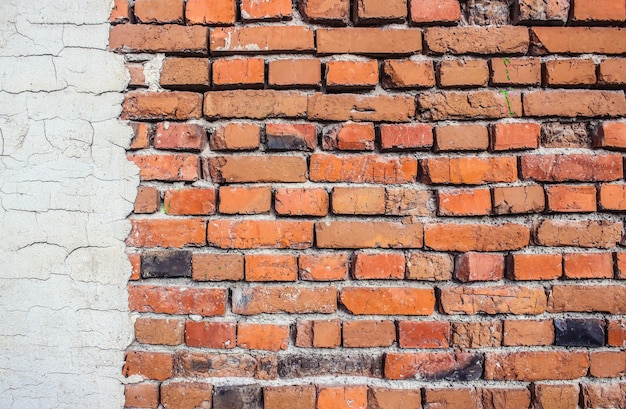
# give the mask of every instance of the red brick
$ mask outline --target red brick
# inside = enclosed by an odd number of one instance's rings
[[[267,0],[263,1],[249,0],[242,0],[240,7],[241,7],[241,15],[243,21],[277,20],[291,19],[292,13],[292,5],[291,0]]]
[[[495,287],[450,287],[441,289],[441,310],[447,314],[475,314],[482,313],[491,315],[504,313],[513,314],[540,314],[546,311],[546,305],[547,297],[542,287],[503,286]]]
[[[482,60],[444,60],[439,64],[438,71],[438,81],[440,87],[454,87],[477,86],[486,86],[489,79],[489,70],[486,61]]]
[[[357,0],[354,4],[353,11],[355,24],[360,25],[364,25],[382,23],[401,22],[405,21],[407,14],[407,3],[403,0],[392,0],[382,3],[377,0]]]
[[[515,85],[541,85],[541,63],[539,58],[515,58],[503,57],[501,58],[493,58],[490,60],[491,74],[491,81],[492,85],[510,86]]]
[[[314,281],[331,281],[344,280],[348,278],[349,262],[349,257],[347,253],[318,253],[314,254],[301,254],[298,258],[298,262],[301,280]]]
[[[407,55],[421,52],[422,46],[422,36],[420,30],[411,28],[387,30],[380,28],[328,28],[316,30],[317,53],[322,54],[353,54],[376,55]]]
[[[606,221],[584,220],[569,220],[565,221],[548,219],[541,222],[536,230],[535,239],[536,244],[547,246],[572,246],[590,248],[609,248],[615,246],[621,239],[624,226],[620,223],[614,223]]]
[[[192,347],[223,349],[231,349],[236,347],[236,324],[233,322],[217,322],[195,321],[186,321],[185,332],[186,345]]]
[[[317,409],[367,409],[367,387],[363,386],[327,386],[325,387],[319,387],[317,399]]]
[[[128,86],[131,87],[145,87],[146,83],[144,73],[144,65],[141,63],[126,63],[125,66],[130,76],[130,80]]]
[[[384,214],[385,208],[385,190],[381,187],[334,187],[332,192],[331,209],[334,214],[364,215],[369,215]]]
[[[124,23],[129,21],[131,12],[130,7],[127,0],[114,0],[113,5],[109,19],[109,22],[114,23]]]
[[[432,61],[418,61],[406,59],[402,60],[394,59],[392,60],[385,60],[382,67],[383,71],[382,85],[386,88],[396,89],[429,88],[435,86],[435,77]]]
[[[455,27],[447,28],[441,27],[429,28],[425,30],[425,40],[430,52],[440,54],[448,53],[451,54],[525,54],[529,46],[529,37],[528,30],[524,27],[503,26],[499,27],[493,26],[486,27],[471,26],[467,27]]]
[[[263,58],[235,58],[233,59],[217,59],[213,61],[212,70],[212,74],[213,84],[217,86],[231,86],[235,85],[241,88],[248,86],[263,86],[265,79],[265,63]]]
[[[350,12],[350,0],[304,0],[299,3],[301,12],[306,21],[310,22],[334,24],[344,25],[349,22]]]
[[[157,409],[159,405],[159,383],[140,383],[138,384],[128,384],[124,386],[125,402],[124,407],[143,408]]]
[[[325,66],[326,68],[325,81],[327,88],[331,89],[358,88],[372,88],[377,85],[379,76],[378,71],[378,63],[376,60],[358,61],[352,61],[334,60],[326,63]]]
[[[319,87],[321,83],[321,63],[319,59],[305,58],[299,58],[295,59],[289,59],[273,60],[268,62],[268,81],[270,85],[281,87],[299,86],[300,87]]]
[[[197,119],[201,117],[202,95],[198,93],[181,91],[161,92],[152,92],[133,91],[126,93],[122,107],[121,119],[140,120],[178,120]]]
[[[337,309],[337,296],[335,287],[319,287],[311,288],[290,286],[264,287],[237,288],[233,289],[232,302],[232,310],[234,314],[249,315],[253,315],[265,313],[334,313]]]
[[[232,156],[210,157],[205,163],[205,168],[208,167],[207,173],[211,175],[212,182],[221,183],[271,182],[302,182],[306,181],[307,164],[306,158],[294,156],[283,156],[265,155],[263,156]]]
[[[599,65],[598,76],[598,80],[601,84],[622,86],[626,83],[626,59],[622,58],[608,58],[601,61]]]
[[[487,353],[485,359],[485,380],[516,380],[520,381],[557,380],[568,380],[583,377],[587,374],[589,363],[587,352],[577,351],[526,351],[522,352],[499,353],[499,352]],[[545,364],[550,361],[550,365]]]
[[[535,0],[518,0],[514,2],[512,11],[513,15],[513,22],[517,24],[519,23],[540,22],[565,23],[568,19],[569,10],[570,6],[570,2],[565,2],[558,0],[539,1]]]
[[[196,253],[192,255],[192,278],[196,281],[221,281],[228,280],[237,281],[244,279],[244,260],[242,255],[236,254],[212,254]]]
[[[136,341],[143,344],[164,345],[178,345],[184,343],[184,337],[185,321],[177,319],[161,319],[140,317],[135,321],[134,328]]]
[[[614,278],[613,263],[613,259],[611,253],[570,253],[563,256],[564,269],[565,277],[573,279],[600,278]]]
[[[526,186],[504,187],[497,187],[493,189],[493,198],[494,212],[497,214],[515,214],[540,212],[544,210],[545,206],[545,200],[543,188],[539,185],[530,185]]]
[[[134,281],[139,280],[141,277],[141,255],[139,254],[127,254],[127,256],[132,268],[131,273],[129,280]]]
[[[214,219],[209,222],[207,236],[210,245],[220,248],[252,249],[257,248],[287,248],[302,249],[311,247],[313,240],[313,222],[276,220],[248,220]]]
[[[626,52],[626,38],[624,35],[624,29],[616,28],[590,27],[531,27],[531,34],[532,44],[538,54],[550,53],[569,54],[584,54],[588,53],[609,54],[621,54]],[[571,38],[576,38],[576,41],[572,42]]]
[[[546,384],[534,383],[531,387],[533,391],[535,404],[538,409],[562,409],[577,408],[578,406],[580,393],[578,384]]]
[[[626,122],[603,122],[594,138],[594,145],[598,147],[610,148],[622,150],[626,149]]]
[[[552,319],[534,321],[528,320],[505,320],[503,326],[503,346],[545,346],[552,345],[555,339],[555,335],[553,323]]]
[[[433,313],[434,309],[435,299],[434,290],[425,288],[411,288],[391,287],[377,288],[343,287],[340,292],[340,302],[351,314],[358,315],[429,315]]]
[[[406,95],[392,94],[385,95],[331,94],[315,93],[309,96],[307,113],[309,120],[348,121],[400,122],[407,122],[415,116],[415,98]]]
[[[168,314],[196,314],[204,316],[213,316],[224,315],[227,295],[227,290],[223,288],[198,288],[130,285],[128,288],[129,294],[129,307],[130,311],[146,312]]]
[[[609,181],[617,180],[623,178],[623,163],[621,155],[617,154],[600,154],[596,155],[580,154],[554,155],[556,154],[545,154],[543,155],[525,155],[521,156],[521,170],[523,179],[530,179],[539,181],[552,182],[579,181],[586,182]]]
[[[422,248],[422,225],[418,223],[405,224],[390,222],[344,221],[336,221],[332,222],[317,222],[315,228],[317,248]]]
[[[283,325],[261,324],[243,323],[239,323],[237,330],[237,346],[246,349],[255,349],[271,351],[277,351],[286,349],[288,344],[289,336],[289,325]]]
[[[211,137],[210,142],[210,148],[217,151],[224,150],[249,150],[258,149],[260,144],[260,134],[261,130],[259,125],[244,123],[230,123],[217,128]]]
[[[129,159],[135,163],[139,168],[139,172],[140,180],[147,181],[155,180],[166,181],[197,181],[200,177],[200,168],[197,156],[189,154],[176,154],[174,155],[130,155]]]
[[[154,147],[158,149],[184,150],[201,151],[204,147],[206,140],[206,132],[202,126],[194,124],[183,124],[166,122],[157,124],[154,141]]]
[[[425,246],[432,249],[440,251],[493,251],[516,250],[528,246],[530,239],[530,231],[527,226],[510,223],[499,225],[463,224],[432,224],[425,227],[424,236]]]
[[[626,287],[606,285],[607,286],[585,284],[587,285],[553,285],[548,302],[548,311],[553,313],[558,312],[604,312],[612,314],[623,314],[626,310]]]
[[[161,384],[161,389],[160,394],[162,406],[166,409],[194,409],[198,407],[211,407],[213,387],[209,384],[198,382],[171,382]]]
[[[352,274],[355,279],[403,279],[405,271],[405,259],[404,254],[387,252],[385,253],[364,253],[360,252],[355,255],[353,263],[353,270]]]
[[[311,51],[315,50],[314,33],[313,29],[305,26],[240,26],[238,27],[219,27],[212,30],[210,40],[210,51],[212,55],[223,54],[259,53],[259,51],[275,53]]]
[[[271,150],[281,151],[286,150],[314,150],[317,146],[317,128],[315,124],[303,123],[293,123],[289,124],[275,123],[267,123],[265,129],[267,148]]]
[[[206,93],[204,101],[204,115],[210,119],[225,118],[247,118],[251,119],[280,118],[294,118],[306,116],[307,108],[307,99],[306,95],[299,92],[293,91],[259,90],[234,90],[230,91],[215,91]]]
[[[509,278],[516,280],[548,280],[557,279],[561,277],[563,273],[562,258],[561,254],[512,254],[509,259],[508,271],[509,273]]]
[[[133,247],[175,247],[179,248],[189,245],[204,245],[206,242],[206,221],[199,219],[131,219],[132,229],[126,241],[127,245]]]
[[[546,192],[548,205],[548,209],[553,212],[594,212],[597,210],[596,201],[596,188],[592,185],[553,185],[551,186],[546,186]]]
[[[112,27],[110,32],[109,41],[109,49],[116,52],[125,53],[138,53],[142,52],[159,53],[189,53],[206,55],[208,50],[208,32],[207,28],[194,26],[164,25],[121,24]]]
[[[451,332],[450,322],[404,321],[399,321],[398,326],[399,346],[402,348],[448,348]]]
[[[590,59],[566,59],[562,60],[553,60],[545,62],[545,81],[547,85],[558,86],[565,86],[588,85],[596,83],[596,67],[594,61]]]
[[[150,141],[154,133],[153,124],[135,122],[129,123],[133,129],[133,133],[134,135],[130,145],[129,150],[144,149],[150,147]]]
[[[313,189],[305,188],[277,188],[275,195],[275,202],[274,206],[277,214],[285,216],[324,216],[328,214],[329,202],[328,192],[322,188]]]
[[[583,407],[592,408],[620,408],[626,406],[626,382],[621,382],[617,383],[583,383],[582,386]]]
[[[141,376],[145,379],[150,379],[162,381],[173,376],[173,356],[169,353],[163,353],[136,351],[126,351],[125,362],[122,372],[125,377],[129,377],[135,375]]]
[[[241,186],[221,186],[219,192],[220,201],[219,206],[219,212],[223,214],[250,214],[269,213],[271,205],[271,188],[262,186],[245,187]]]
[[[600,189],[600,203],[601,207],[605,210],[620,211],[626,210],[626,185],[601,184]]]
[[[149,187],[141,186],[138,188],[137,195],[134,205],[134,213],[139,214],[148,214],[156,212],[160,206],[160,195],[158,190],[153,187]]]
[[[487,348],[500,347],[502,342],[502,323],[499,321],[482,321],[478,322],[452,322],[452,328],[451,345],[456,348],[463,350],[470,348]]]
[[[293,407],[294,402],[297,402],[299,408],[304,409],[315,409],[316,401],[316,390],[314,385],[299,385],[297,386],[267,386],[263,388],[264,408],[267,409],[289,409]]]
[[[531,123],[498,123],[491,126],[492,139],[491,150],[496,151],[530,149],[535,149],[539,147],[539,140],[541,128],[539,124]]]
[[[451,409],[464,407],[467,408],[480,406],[479,397],[474,388],[457,388],[435,389],[426,388],[424,395],[424,409]]]
[[[417,101],[421,118],[425,120],[480,119],[518,117],[522,115],[522,103],[521,93],[516,91],[501,90],[497,91],[480,90],[478,91],[449,91],[425,92],[417,95]]]
[[[426,124],[388,125],[384,124],[380,126],[380,142],[382,150],[403,150],[410,149],[427,150],[431,148],[433,144],[433,126]]]
[[[576,0],[573,5],[572,21],[606,21],[623,22],[626,18],[626,6],[622,1],[606,0]]]
[[[461,21],[461,8],[458,0],[410,0],[410,16],[413,23],[423,24],[426,23],[453,23]]]
[[[386,379],[394,380],[411,379],[418,379],[425,380],[442,378],[449,374],[459,371],[473,364],[477,357],[473,354],[462,352],[455,353],[446,351],[447,352],[427,352],[405,353],[387,353],[385,356],[384,373]]]
[[[413,158],[384,156],[375,154],[354,156],[350,155],[313,154],[310,158],[310,180],[314,182],[337,182],[370,183],[398,184],[415,182],[417,175],[417,160]]]
[[[477,389],[482,398],[482,405],[483,409],[526,409],[530,407],[531,403],[531,394],[528,388],[502,388],[497,387],[493,388],[487,388]]]
[[[389,215],[410,216],[429,216],[434,215],[434,196],[432,191],[421,189],[391,188],[386,188],[386,207],[385,214]]]
[[[504,276],[504,256],[500,254],[486,254],[469,252],[457,255],[455,266],[455,277],[462,282],[479,281],[495,281],[502,280]]]
[[[458,189],[442,191],[438,191],[438,215],[443,216],[469,216],[488,215],[491,211],[491,196],[490,189],[478,188],[476,189]]]
[[[463,151],[486,150],[489,145],[489,137],[487,127],[483,125],[449,125],[445,126],[436,126],[435,131],[436,140],[435,149],[438,151]]]
[[[509,156],[500,156],[498,157],[481,158],[475,157],[430,158],[422,160],[422,163],[428,183],[435,184],[464,184],[477,185],[486,183],[503,182],[513,182],[517,180],[517,162],[515,157]]]
[[[322,141],[322,147],[326,150],[333,150],[337,149],[342,150],[374,150],[375,130],[373,123],[354,123],[350,122],[337,125],[333,125],[325,130]]]
[[[246,281],[297,281],[298,273],[297,259],[295,255],[285,254],[247,254],[245,257],[245,275]]]
[[[614,253],[615,265],[616,263],[617,277],[619,279],[626,279],[626,252],[618,252]]]
[[[220,24],[231,24],[235,23],[236,17],[236,11],[235,0],[187,0],[186,5],[185,14],[187,22],[193,24],[207,24],[211,25]]]
[[[421,389],[394,389],[379,387],[370,387],[369,392],[368,409],[421,409]]]
[[[608,335],[607,341],[608,346],[621,347],[626,347],[626,320],[609,320],[608,323],[607,333]]]
[[[343,335],[343,347],[387,347],[392,345],[396,339],[396,330],[394,322],[389,320],[377,321],[368,320],[366,321],[348,321],[343,323],[342,331]]]
[[[426,252],[411,252],[408,254],[407,269],[407,279],[430,281],[446,281],[451,279],[454,265],[452,256],[448,254],[441,254]]]
[[[167,215],[209,215],[215,213],[215,191],[212,189],[191,188],[191,189],[169,190],[165,192],[164,201],[164,210]]]
[[[626,351],[599,351],[590,353],[590,375],[599,378],[612,378],[621,377],[626,374]]]

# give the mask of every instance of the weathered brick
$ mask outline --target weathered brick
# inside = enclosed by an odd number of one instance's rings
[[[210,86],[210,75],[209,77],[210,67],[208,58],[180,58],[168,57],[163,60],[159,82],[162,87],[169,88],[179,88],[191,86],[197,86],[204,88]]]
[[[288,59],[272,60],[268,62],[268,83],[273,86],[280,87],[319,87],[321,83],[321,79],[322,71],[320,59],[306,58],[298,58],[296,59]]]
[[[382,150],[405,150],[409,149],[414,150],[426,150],[431,148],[433,144],[433,126],[426,124],[389,125],[385,124],[380,126],[380,144]]]
[[[553,60],[545,62],[544,79],[547,85],[552,86],[567,86],[588,85],[596,83],[596,67],[593,59],[564,59],[562,60]]]
[[[390,287],[376,288],[346,287],[340,290],[340,301],[345,308],[351,313],[355,315],[429,315],[433,313],[435,300],[434,290],[425,288],[396,288]]]
[[[197,407],[211,407],[213,387],[209,384],[198,382],[170,382],[161,384],[160,395],[161,402],[165,409],[194,409]]]
[[[210,215],[215,213],[215,206],[216,198],[214,189],[192,188],[191,189],[167,190],[164,195],[163,208],[164,212],[169,215]]]
[[[160,319],[154,318],[138,317],[134,325],[135,337],[136,341],[143,344],[164,345],[181,345],[184,341],[185,324],[184,320],[176,319]]]
[[[541,73],[541,63],[539,58],[516,58],[503,57],[499,58],[493,58],[490,60],[491,74],[491,81],[492,85],[508,86],[517,85],[540,85],[542,80]]]
[[[220,248],[239,248],[243,249],[264,248],[287,248],[302,249],[311,247],[313,240],[313,222],[302,222],[279,220],[248,220],[214,219],[209,222],[207,236],[210,245]]]
[[[433,192],[429,190],[421,189],[395,188],[386,188],[386,207],[385,214],[389,215],[410,216],[427,216],[435,214],[433,210],[435,205]]]
[[[608,323],[607,334],[608,332],[607,343],[609,346],[613,346],[622,347],[626,346],[626,320],[609,320]]]
[[[395,389],[379,387],[370,387],[368,397],[368,409],[421,409],[421,393],[420,389]]]
[[[529,388],[483,388],[478,390],[479,395],[481,395],[482,405],[483,409],[525,409],[531,406],[531,394]]]
[[[153,187],[141,186],[138,188],[133,210],[135,214],[146,214],[155,213],[160,207],[160,194],[158,190]]]
[[[153,124],[137,122],[131,122],[130,124],[133,130],[133,138],[131,141],[129,149],[130,150],[144,149],[150,147],[150,141],[153,135],[154,131]]]
[[[292,13],[292,4],[290,0],[276,0],[259,2],[254,0],[242,0],[240,7],[241,15],[243,21],[253,21],[278,20],[291,19]]]
[[[213,91],[205,94],[203,111],[205,116],[210,119],[227,118],[248,118],[252,119],[279,118],[293,118],[304,117],[307,111],[307,98],[305,94],[294,91],[256,90],[233,90],[231,91]]]
[[[600,189],[599,202],[603,210],[621,211],[626,210],[626,185],[601,184]]]
[[[336,289],[333,287],[318,287],[312,288],[279,286],[281,287],[261,287],[239,288],[233,289],[232,298],[232,309],[235,314],[248,315],[253,315],[265,313],[311,313],[315,312],[322,313],[332,313],[336,311],[337,307],[337,300]]]
[[[447,314],[475,314],[479,313],[492,314],[506,313],[513,314],[540,314],[546,311],[547,298],[543,288],[516,286],[499,286],[495,287],[448,287],[441,290],[441,310]]]
[[[502,280],[504,276],[504,267],[505,269],[504,255],[500,254],[491,254],[468,252],[460,254],[456,257],[455,269],[454,274],[457,279],[463,282],[480,281],[495,281]]]
[[[593,53],[606,54],[621,54],[626,52],[626,36],[624,36],[624,29],[616,28],[590,27],[531,27],[531,50],[540,55],[548,53],[579,54]],[[572,37],[577,39],[575,42],[570,41]]]
[[[455,388],[437,389],[425,388],[424,399],[424,409],[450,409],[464,407],[468,408],[473,407],[479,407],[480,403],[480,397],[474,388]]]
[[[530,229],[526,226],[517,224],[507,223],[500,225],[462,224],[433,224],[425,226],[424,233],[424,237],[425,247],[439,251],[495,251],[516,250],[528,246],[530,239]]]
[[[203,163],[205,170],[205,174],[210,174],[212,180],[217,183],[274,182],[302,182],[306,181],[307,166],[306,158],[294,156],[285,156],[265,155],[263,156],[227,156],[211,157]]]
[[[382,23],[402,22],[406,19],[407,13],[407,2],[403,0],[393,0],[382,3],[377,0],[357,0],[354,4],[353,11],[355,24],[360,25],[364,25]]]
[[[406,59],[394,59],[392,60],[385,60],[382,67],[383,72],[382,83],[383,87],[387,88],[396,89],[423,88],[429,88],[435,86],[435,77],[432,61],[418,61]]]
[[[166,278],[187,277],[191,277],[191,265],[192,255],[190,251],[164,251],[160,250],[156,251],[145,252],[141,254],[141,274],[142,278]]]
[[[206,132],[202,126],[194,124],[182,124],[165,122],[157,124],[153,144],[155,148],[160,149],[182,150],[201,151],[206,143]]]
[[[458,60],[444,60],[439,64],[438,71],[438,82],[440,87],[458,87],[481,86],[486,86],[489,79],[489,71],[486,60],[476,60],[460,59]]]
[[[367,409],[367,387],[363,386],[320,386],[318,389],[317,404],[317,409]]]
[[[210,42],[210,51],[212,55],[219,54],[264,53],[299,52],[312,51],[315,49],[313,29],[305,26],[240,26],[236,27],[221,27],[215,28],[211,31]]]
[[[435,131],[436,140],[435,151],[469,151],[486,150],[489,145],[489,137],[487,127],[483,125],[475,125],[452,125],[436,126]]]
[[[407,279],[430,281],[446,281],[451,279],[454,266],[453,255],[442,253],[420,252],[409,252],[407,263]]]
[[[491,144],[491,149],[494,151],[534,149],[538,148],[541,128],[539,124],[533,123],[498,123],[492,125],[490,129],[492,137]]]
[[[296,281],[298,276],[297,259],[295,255],[285,254],[245,254],[245,277],[246,281]]]
[[[353,54],[376,55],[407,55],[420,52],[422,47],[422,39],[421,30],[412,28],[385,30],[381,28],[330,28],[316,30],[316,36],[317,52],[321,54]]]
[[[191,182],[200,179],[200,167],[197,155],[187,154],[175,154],[173,155],[129,155],[129,159],[135,163],[139,169],[139,175],[141,180],[146,181],[156,180],[163,181],[186,181]]]
[[[248,323],[239,323],[237,327],[237,346],[246,349],[255,349],[271,351],[277,351],[286,349],[288,345],[289,335],[289,325],[260,324]]]
[[[374,150],[375,132],[375,128],[373,123],[355,123],[350,122],[337,125],[332,125],[326,128],[323,135],[322,146],[324,150],[347,150],[351,151],[368,150]]]
[[[623,225],[620,223],[615,223],[603,220],[599,221],[591,220],[564,221],[547,219],[540,222],[535,235],[535,240],[537,244],[545,246],[571,246],[591,248],[609,248],[615,246],[621,239],[623,231]]]
[[[159,405],[159,383],[145,383],[129,384],[124,386],[125,403],[124,407],[144,408],[157,409]]]
[[[619,1],[605,0],[578,0],[574,2],[573,6],[572,21],[606,21],[621,22],[626,20],[626,5]]]
[[[206,24],[210,25],[223,24],[233,24],[236,20],[236,9],[235,0],[186,0],[185,16],[188,23],[195,24]]]
[[[313,353],[304,355],[300,354],[282,354],[278,356],[278,373],[281,378],[298,378],[314,376],[330,376],[334,375],[353,376],[360,376],[380,378],[382,375],[382,356],[371,352],[360,354],[349,353],[343,350],[341,353],[332,354],[324,353]]]
[[[293,407],[294,402],[297,402],[299,408],[304,409],[316,409],[316,389],[314,385],[299,385],[297,386],[267,386],[263,388],[264,409],[289,409]]]
[[[237,86],[238,88],[257,87],[263,86],[265,79],[265,63],[263,58],[235,58],[231,59],[214,59],[212,66],[212,80],[214,85],[220,87],[228,87]]]
[[[425,39],[429,52],[440,54],[525,54],[529,46],[529,34],[527,29],[523,27],[514,27],[510,26],[494,27],[496,26],[486,27],[470,26],[468,27],[453,27],[449,28],[439,27],[429,28],[425,30]]]
[[[490,214],[491,210],[491,194],[489,189],[483,188],[475,189],[459,189],[447,190],[438,192],[438,215],[443,216],[477,216]]]
[[[141,255],[136,253],[127,254],[127,257],[131,265],[131,275],[129,279],[129,280],[134,281],[136,281],[140,279],[141,260]]]
[[[581,386],[584,407],[593,408],[620,408],[626,406],[626,382],[621,382],[617,383],[583,383]]]
[[[452,91],[426,92],[419,94],[417,98],[418,108],[422,119],[429,120],[475,119],[518,117],[522,115],[522,95],[516,91],[501,90],[499,91]]]
[[[587,124],[584,122],[574,122],[570,123],[564,122],[550,122],[541,124],[541,146],[547,148],[591,148],[591,142]]]
[[[127,0],[114,0],[113,5],[109,19],[109,22],[114,23],[125,23],[129,21],[131,13],[130,6]]]
[[[258,149],[260,144],[260,136],[261,130],[259,126],[255,124],[241,123],[231,123],[218,127],[210,138],[210,148],[215,151],[226,150],[249,150]]]
[[[550,0],[546,1],[528,0],[516,0],[513,4],[513,23],[520,23],[547,22],[564,24],[568,19],[570,5],[570,1]]]
[[[131,285],[128,287],[129,297],[129,309],[132,311],[171,314],[196,314],[204,316],[213,316],[224,315],[227,293],[226,289],[220,288],[202,288],[174,287],[142,285]]]
[[[398,343],[401,348],[448,348],[451,332],[451,326],[449,322],[406,321],[398,321]]]
[[[503,334],[503,326],[501,322],[483,321],[485,322],[456,322],[452,323],[451,344],[454,347],[463,349],[472,348],[479,348],[500,347],[502,342]]]
[[[121,119],[140,120],[179,120],[196,119],[201,118],[202,94],[193,92],[180,91],[162,92],[154,92],[132,91],[125,94],[124,101],[122,105],[122,112]]]
[[[116,52],[127,53],[138,53],[142,52],[159,53],[179,53],[207,55],[208,49],[208,28],[197,26],[163,25],[123,24],[112,26],[109,37],[109,49]]]
[[[348,278],[349,262],[349,258],[348,253],[318,253],[314,254],[301,254],[298,258],[299,272],[301,280],[314,281],[329,281],[344,280]]]
[[[344,347],[387,347],[392,345],[396,339],[396,330],[394,322],[388,320],[376,321],[369,320],[365,321],[348,321],[343,323],[342,330]]]
[[[185,246],[197,246],[206,244],[206,221],[199,219],[133,219],[131,222],[132,229],[126,241],[127,245],[133,247],[172,247],[181,248]]]
[[[350,121],[401,122],[407,122],[415,116],[415,99],[409,96],[392,94],[374,95],[344,94],[329,94],[315,93],[309,96],[307,114],[309,120]]]
[[[554,185],[545,187],[548,209],[553,212],[594,212],[597,210],[596,201],[596,188],[592,185]]]
[[[328,89],[367,88],[372,88],[377,85],[379,76],[378,69],[378,62],[375,60],[359,61],[352,61],[335,60],[326,62],[325,83]]]
[[[458,0],[410,0],[410,14],[411,22],[419,24],[444,23],[455,23],[461,20],[461,7]]]
[[[567,408],[573,408],[578,407],[579,397],[580,392],[578,384],[551,384],[533,383],[531,387],[534,397],[534,402],[538,409]]]
[[[621,155],[617,154],[601,154],[597,155],[579,154],[558,155],[554,154],[547,154],[543,155],[525,155],[521,156],[520,165],[522,178],[547,182],[554,182],[577,181],[586,182],[609,181],[617,180],[623,178],[623,163]]]
[[[163,353],[139,351],[127,351],[125,357],[125,363],[122,372],[125,377],[129,377],[134,375],[138,375],[146,379],[162,381],[172,377],[173,373],[173,356],[169,353]]]
[[[509,156],[499,156],[497,157],[442,157],[423,159],[421,163],[427,182],[433,184],[461,184],[478,185],[486,183],[503,182],[513,182],[517,180],[517,161],[515,157]]]
[[[570,253],[563,256],[563,260],[565,277],[574,279],[599,278],[614,278],[613,263],[613,256],[609,253]]]
[[[195,321],[187,321],[185,328],[185,341],[187,346],[194,347],[199,347],[221,349],[231,349],[236,347],[236,323],[232,322],[217,322]]]
[[[315,189],[303,188],[278,188],[275,193],[275,202],[274,206],[277,214],[285,216],[324,216],[328,213],[329,203],[329,196],[327,191],[322,188]]]
[[[130,80],[128,84],[129,88],[132,87],[146,87],[146,82],[144,72],[144,65],[140,63],[126,63],[125,66],[130,76]]]
[[[564,319],[554,319],[555,335],[555,345],[559,346],[574,347],[599,347],[604,346],[606,337],[605,330],[605,321],[600,319],[585,319],[568,318]]]
[[[240,353],[202,353],[190,352],[186,350],[182,350],[176,353],[177,368],[179,376],[184,377],[200,378],[223,377],[239,377],[254,378],[263,380],[276,378],[276,361],[275,357]],[[241,406],[228,407],[232,409],[243,407]],[[223,401],[222,404],[227,403]]]
[[[289,124],[267,123],[265,128],[266,144],[268,150],[275,151],[284,151],[293,150],[304,151],[315,150],[317,143],[317,129],[316,125],[307,123],[295,123]]]
[[[548,311],[553,313],[556,312],[604,312],[614,314],[623,314],[626,309],[626,287],[621,286],[601,285],[553,285],[548,300]]]
[[[416,159],[407,157],[387,156],[373,154],[356,156],[352,155],[336,155],[321,153],[310,156],[310,180],[314,182],[339,182],[396,184],[409,183],[416,181],[418,163]]]
[[[488,352],[485,357],[485,380],[516,380],[520,381],[557,380],[568,380],[583,377],[587,374],[589,363],[587,352],[579,351],[549,351],[499,352]],[[551,362],[550,366],[545,364]]]
[[[221,281],[228,280],[237,281],[244,279],[244,259],[242,255],[236,254],[213,254],[195,253],[192,257],[192,278],[196,281]]]
[[[272,196],[270,187],[260,186],[247,187],[237,186],[221,186],[219,190],[219,212],[223,214],[255,214],[266,213],[270,212]]]
[[[530,320],[505,320],[503,324],[503,346],[542,346],[553,345],[555,338],[555,333],[552,319],[545,320],[532,321]]]
[[[335,221],[333,222],[322,222],[316,223],[315,228],[316,243],[319,248],[421,248],[423,243],[422,236],[423,229],[421,224],[417,223],[405,224],[390,222]]]
[[[445,352],[427,352],[405,353],[387,353],[385,357],[385,366],[384,370],[385,378],[392,380],[410,379],[431,380],[468,381],[479,379],[481,377],[483,368],[483,355],[461,352]]]
[[[394,253],[390,252],[380,253],[371,253],[357,252],[353,259],[353,267],[352,274],[355,279],[404,279],[406,261],[403,253]]]
[[[524,112],[525,116],[537,116],[541,117],[550,116],[573,117],[589,117],[618,116],[626,114],[626,100],[623,93],[612,91],[582,91],[578,90],[564,91],[551,90],[549,91],[534,91],[524,92],[523,98]]]
[[[607,85],[623,86],[626,82],[626,59],[622,58],[608,58],[602,60],[599,65],[598,74],[598,82]]]
[[[513,254],[509,257],[508,272],[509,278],[516,280],[548,280],[557,279],[561,277],[563,273],[562,258],[561,254]]]
[[[332,192],[331,203],[331,209],[333,213],[338,214],[362,215],[371,214],[383,214],[385,210],[385,191],[383,187],[334,187]]]
[[[299,3],[301,12],[306,21],[318,23],[324,23],[336,25],[344,25],[349,21],[350,15],[350,0],[304,0]]]

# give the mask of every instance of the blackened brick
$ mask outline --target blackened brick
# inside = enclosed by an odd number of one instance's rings
[[[604,320],[596,319],[554,319],[556,341],[556,345],[561,346],[584,347],[602,347],[605,343],[605,324]]]
[[[245,385],[241,386],[216,386],[213,397],[213,409],[262,409],[262,389],[260,386],[252,385]]]
[[[142,254],[141,259],[141,272],[142,278],[164,278],[191,277],[192,273],[192,253],[189,251],[156,251]]]
[[[310,376],[343,375],[373,377],[382,377],[383,355],[359,354],[343,354],[312,354],[308,355],[294,354],[283,355],[278,357],[278,375],[282,378],[296,378]]]

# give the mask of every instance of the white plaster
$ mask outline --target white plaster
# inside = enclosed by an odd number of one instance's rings
[[[130,229],[126,216],[131,212],[138,182],[137,169],[126,160],[125,149],[131,138],[132,129],[118,120],[127,78],[122,57],[106,52],[109,29],[107,22],[112,0],[0,0],[0,230],[3,234],[0,248],[0,408],[123,408],[122,368],[124,351],[132,339],[132,329],[127,307],[126,285],[131,269],[125,253],[124,241]]]

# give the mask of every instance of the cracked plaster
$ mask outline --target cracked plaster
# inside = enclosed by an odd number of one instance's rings
[[[132,328],[127,308],[126,284],[131,268],[124,252],[124,240],[130,229],[126,216],[131,212],[138,182],[136,167],[126,160],[125,149],[131,138],[131,128],[118,121],[127,77],[122,58],[107,51],[111,0],[0,0],[0,226],[4,237],[0,245],[0,408],[122,408],[124,399],[121,371],[125,347],[132,341]]]

